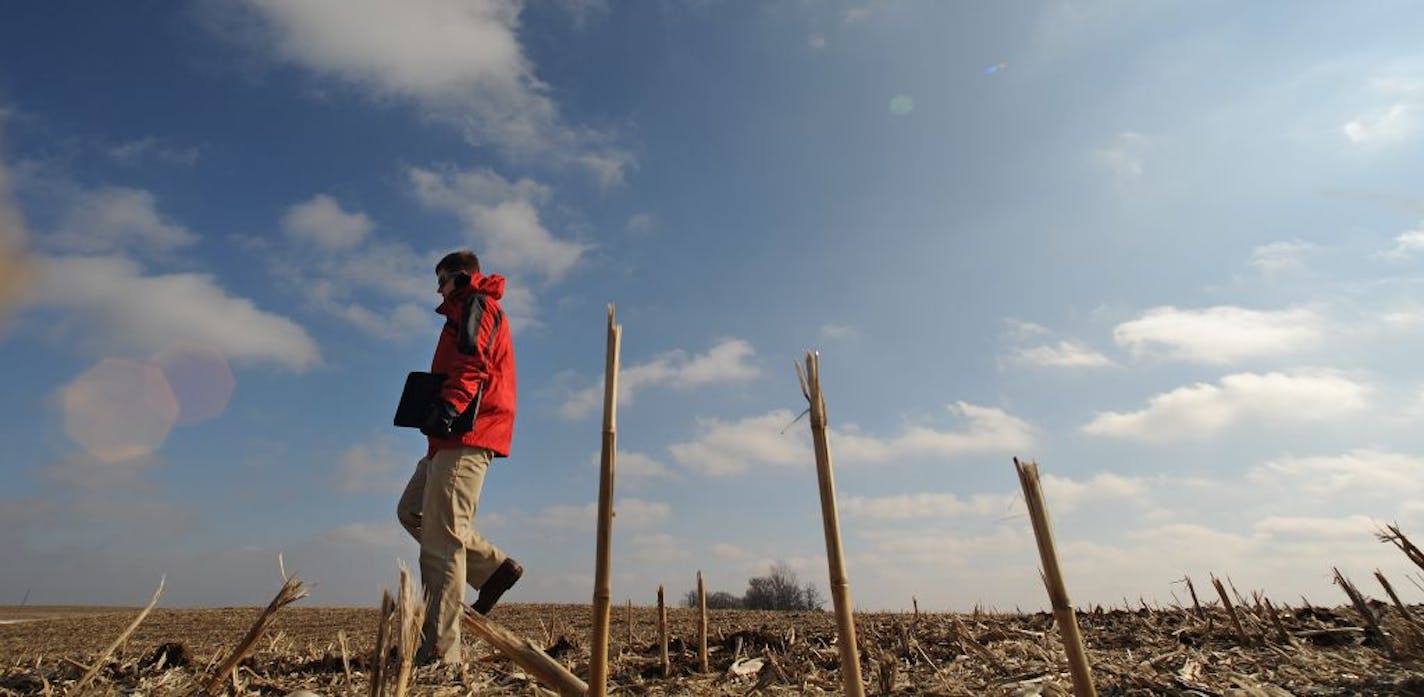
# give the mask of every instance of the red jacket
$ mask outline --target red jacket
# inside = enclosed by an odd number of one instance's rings
[[[480,400],[472,430],[445,438],[429,438],[428,457],[438,450],[467,446],[488,448],[500,457],[507,457],[510,451],[516,406],[516,378],[515,359],[509,326],[499,302],[505,288],[505,280],[501,275],[457,277],[455,286],[436,311],[446,317],[431,364],[431,372],[446,375],[441,397],[462,414],[478,395]]]

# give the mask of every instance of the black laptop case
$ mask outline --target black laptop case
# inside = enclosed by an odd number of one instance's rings
[[[395,426],[417,428],[422,425],[439,399],[445,375],[425,372],[410,372],[407,377],[393,421]],[[464,433],[473,429],[473,423],[480,404],[481,388],[469,405],[452,424],[452,433]]]

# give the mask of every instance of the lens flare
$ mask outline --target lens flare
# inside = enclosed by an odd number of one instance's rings
[[[178,418],[179,403],[163,372],[156,366],[124,359],[106,358],[81,375],[64,389],[62,397],[66,433],[87,452],[102,462],[115,463],[149,454],[162,445]]]
[[[215,347],[201,344],[180,344],[167,349],[155,359],[155,363],[162,372],[177,399],[179,406],[178,423],[185,424],[215,419],[225,411],[235,388],[235,378],[224,353]]]

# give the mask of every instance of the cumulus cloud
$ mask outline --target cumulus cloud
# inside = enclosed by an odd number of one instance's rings
[[[1018,364],[1042,367],[1080,368],[1093,368],[1106,367],[1114,365],[1111,359],[1087,346],[1077,342],[1063,340],[1054,345],[1045,345],[1018,348],[1009,354],[1008,361]]]
[[[618,382],[619,404],[625,406],[633,402],[637,393],[649,387],[664,386],[679,389],[688,389],[707,385],[746,382],[759,376],[759,368],[750,362],[755,352],[750,343],[740,339],[724,339],[703,353],[690,356],[680,349],[660,354],[648,361],[620,369]],[[601,383],[574,393],[560,408],[560,415],[566,419],[580,419],[592,414],[602,403],[603,387]]]
[[[1372,387],[1336,373],[1320,371],[1289,373],[1242,373],[1225,376],[1218,384],[1197,383],[1154,396],[1143,409],[1131,412],[1101,412],[1081,429],[1085,434],[1160,443],[1209,437],[1225,429],[1245,423],[1272,425],[1327,422],[1363,410],[1367,405]]]
[[[382,99],[404,99],[419,105],[427,117],[459,129],[472,144],[492,146],[516,159],[542,158],[546,161],[586,168],[604,185],[619,184],[633,161],[631,154],[612,145],[612,136],[566,124],[526,55],[517,35],[522,4],[517,0],[311,0],[293,3],[282,0],[243,0],[255,20],[256,31],[249,31],[263,52]]]
[[[472,243],[476,244],[483,262],[488,259],[492,268],[539,273],[550,281],[558,281],[578,264],[590,247],[586,244],[557,238],[541,223],[539,207],[551,198],[548,188],[529,179],[510,181],[487,169],[469,171],[410,168],[406,174],[419,200],[429,208],[450,213],[462,221]]]
[[[828,435],[833,454],[839,464],[872,464],[911,458],[950,458],[967,455],[1018,451],[1030,448],[1034,442],[1033,429],[1024,421],[999,409],[958,402],[948,409],[968,421],[967,428],[955,431],[938,430],[922,426],[910,426],[897,436],[884,438],[843,430],[832,430]],[[678,463],[694,471],[711,476],[741,475],[759,465],[786,467],[806,465],[815,461],[804,429],[787,429],[795,417],[789,410],[777,410],[767,414],[729,422],[714,418],[698,419],[698,434],[694,440],[669,446],[669,450]]]
[[[123,351],[146,357],[175,344],[190,343],[215,346],[232,360],[251,363],[271,363],[301,371],[320,362],[319,348],[306,330],[290,319],[259,309],[251,300],[231,296],[207,274],[189,273],[146,275],[138,264],[122,257],[48,257],[37,260],[38,282],[27,303],[33,308],[60,309],[70,314],[59,322],[60,330],[95,353],[109,355]]]
[[[155,196],[148,191],[121,187],[104,187],[75,192],[64,217],[58,228],[44,239],[46,246],[62,251],[89,254],[123,251],[134,251],[149,254],[163,255],[196,242],[198,236],[159,213]]]
[[[336,250],[349,249],[362,243],[370,234],[374,225],[364,213],[345,211],[331,196],[320,194],[307,201],[290,207],[282,219],[282,226],[288,236],[298,241],[313,245],[324,250]]]
[[[830,434],[830,443],[838,462],[850,464],[878,463],[909,458],[952,458],[968,455],[1021,452],[1032,448],[1035,440],[1033,429],[1027,422],[1001,409],[976,405],[961,401],[948,406],[948,410],[968,422],[965,428],[952,431],[938,430],[923,426],[909,426],[898,436],[883,438],[833,429]]]
[[[1282,458],[1270,461],[1250,472],[1248,478],[1252,483],[1275,490],[1285,486],[1313,496],[1334,498],[1343,495],[1394,498],[1417,495],[1424,489],[1424,457],[1371,449],[1358,449],[1337,455]]]
[[[760,464],[783,467],[804,465],[813,461],[809,444],[798,432],[782,432],[796,416],[788,410],[780,409],[767,414],[733,421],[724,421],[714,417],[697,419],[698,437],[694,440],[669,446],[669,451],[678,463],[702,474],[720,476],[741,474]]]
[[[1171,359],[1210,364],[1228,364],[1243,360],[1283,355],[1314,347],[1324,336],[1324,320],[1314,311],[1304,308],[1264,311],[1231,306],[1219,306],[1202,309],[1181,309],[1164,306],[1150,309],[1138,318],[1118,325],[1114,330],[1114,337],[1118,345],[1140,356],[1157,352]]]

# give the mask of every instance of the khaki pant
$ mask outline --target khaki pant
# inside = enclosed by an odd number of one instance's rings
[[[467,447],[440,450],[432,457],[420,460],[398,503],[397,516],[401,524],[420,544],[420,570],[426,598],[426,609],[421,654],[447,662],[456,663],[461,660],[460,621],[467,583],[478,590],[507,557],[475,529],[474,522],[485,475],[493,454],[489,449]]]

